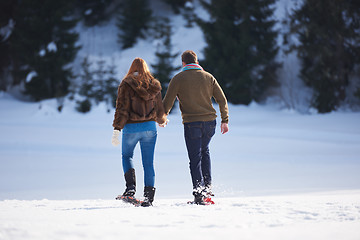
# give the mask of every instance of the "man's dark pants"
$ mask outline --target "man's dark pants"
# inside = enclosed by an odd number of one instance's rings
[[[184,130],[185,140],[190,161],[190,171],[194,190],[201,186],[207,186],[211,185],[211,164],[209,148],[209,144],[212,138],[215,133],[216,124],[216,120],[205,122],[194,122],[184,123]]]

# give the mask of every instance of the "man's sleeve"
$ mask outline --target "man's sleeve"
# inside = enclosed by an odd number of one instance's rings
[[[165,123],[166,119],[166,115],[165,114],[163,105],[162,100],[161,93],[160,91],[156,97],[156,122],[160,124],[161,124]]]
[[[177,86],[176,82],[173,77],[168,86],[168,88],[165,96],[163,100],[163,102],[165,114],[169,114],[170,111],[173,106],[174,103],[177,95]]]
[[[222,89],[215,78],[214,77],[213,95],[214,98],[217,103],[218,103],[220,110],[221,115],[222,123],[228,123],[229,116],[228,115],[228,107],[227,100],[224,93],[223,93]]]

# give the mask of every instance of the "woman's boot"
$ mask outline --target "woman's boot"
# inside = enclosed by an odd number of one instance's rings
[[[145,199],[144,200],[141,204],[141,206],[146,207],[152,206],[152,203],[154,199],[155,192],[155,188],[153,187],[145,186],[144,189],[144,195]]]
[[[123,192],[123,196],[134,196],[136,191],[136,183],[135,170],[133,167],[126,172],[124,176],[125,178],[126,185],[126,189],[124,193]]]

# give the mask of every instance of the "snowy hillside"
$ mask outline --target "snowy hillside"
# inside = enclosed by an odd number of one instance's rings
[[[140,57],[144,59],[151,65],[156,61],[155,54],[159,41],[149,37],[147,40],[139,39],[136,45],[129,49],[122,50],[118,42],[118,29],[116,26],[116,19],[114,18],[105,24],[93,27],[86,27],[81,23],[77,26],[76,31],[80,33],[80,38],[78,45],[82,46],[74,63],[74,69],[76,73],[80,70],[80,64],[86,56],[94,62],[100,59],[104,60],[109,64],[115,64],[117,73],[117,78],[121,80],[127,72],[132,60],[136,57]],[[279,88],[273,91],[276,97],[270,98],[269,102],[282,103],[283,107],[290,109],[295,109],[300,112],[308,112],[312,93],[304,84],[298,76],[300,65],[295,53],[286,55],[283,51],[283,47],[280,48],[277,58],[284,65],[278,72],[278,81],[281,83]],[[169,17],[174,34],[171,39],[173,47],[173,54],[177,53],[180,55],[171,64],[175,67],[181,67],[180,56],[182,52],[189,49],[193,50],[197,53],[200,60],[203,58],[203,49],[207,46],[201,30],[195,23],[191,28],[185,27],[186,21],[182,15],[175,15],[172,11],[169,6],[160,1],[154,1],[151,6],[155,16],[159,17]],[[279,31],[278,42],[279,47],[283,45],[283,34],[287,31],[281,23],[286,16],[287,11],[290,13],[293,9],[301,5],[301,1],[293,0],[277,0],[275,6],[274,18],[278,21],[275,28]],[[202,7],[198,1],[194,1],[193,7],[198,17],[205,19],[209,18],[208,14]]]
[[[80,23],[76,29],[80,34],[80,39],[78,44],[82,46],[81,50],[79,51],[75,66],[80,64],[84,57],[89,57],[89,59],[95,61],[101,58],[110,64],[113,62],[117,67],[118,78],[122,79],[127,72],[133,59],[136,57],[141,57],[150,65],[155,62],[155,54],[157,45],[159,41],[150,37],[146,40],[142,39],[138,40],[134,47],[128,49],[122,50],[118,42],[118,29],[116,25],[116,19],[115,17],[105,24],[100,26],[90,27],[86,27]],[[170,20],[174,34],[172,35],[173,53],[181,53],[186,50],[190,49],[195,51],[198,55],[202,59],[202,51],[205,46],[205,44],[202,33],[199,27],[195,25],[193,28],[185,28],[186,20],[180,15],[175,15],[167,4],[163,3],[159,0],[154,3],[153,1],[151,6],[154,16],[168,17]],[[205,17],[206,14],[197,3],[195,6],[197,10],[197,14],[201,14]],[[176,62],[170,64],[177,66],[181,65],[180,54]]]

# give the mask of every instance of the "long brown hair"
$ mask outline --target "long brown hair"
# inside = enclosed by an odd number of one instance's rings
[[[134,75],[135,72],[138,72],[138,75],[132,76],[138,83],[138,88],[139,88],[144,84],[145,84],[145,88],[148,88],[149,86],[150,80],[151,82],[154,78],[150,72],[150,71],[146,62],[141,58],[138,57],[134,59],[126,76],[124,77],[126,78],[130,76],[130,75]]]

